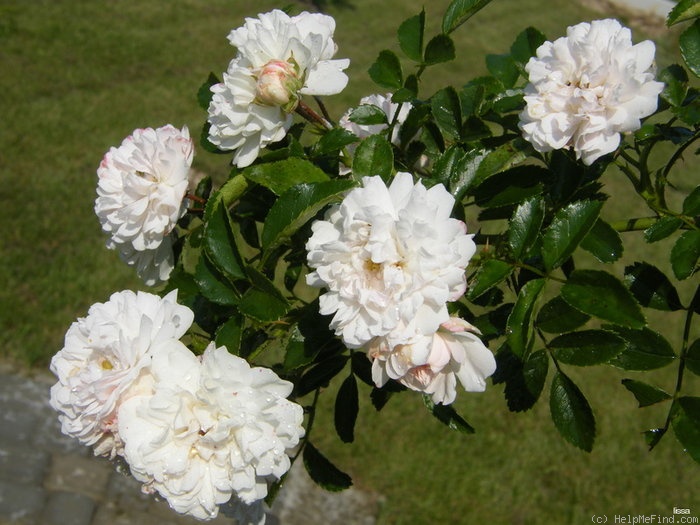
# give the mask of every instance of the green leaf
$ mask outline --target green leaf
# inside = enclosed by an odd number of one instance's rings
[[[215,303],[225,305],[237,305],[240,301],[240,297],[229,281],[221,275],[214,264],[209,259],[206,255],[200,257],[195,271],[194,278],[201,293],[205,298]]]
[[[197,95],[197,101],[199,106],[204,110],[208,110],[211,101],[213,97],[213,94],[211,90],[212,86],[221,82],[216,75],[211,71],[206,81],[202,84],[198,90]]]
[[[442,22],[442,29],[443,33],[448,34],[464,23],[477,12],[488,4],[492,0],[453,0],[445,12]]]
[[[543,44],[547,40],[544,34],[535,28],[532,27],[528,27],[517,36],[510,49],[510,53],[514,60],[523,65],[527,63],[531,57],[535,56],[537,48]]]
[[[287,313],[290,307],[287,301],[280,299],[277,295],[273,295],[257,288],[249,288],[243,295],[238,306],[241,313],[250,318],[262,322],[268,322],[277,321]]]
[[[392,146],[386,138],[380,135],[370,135],[359,144],[354,154],[352,165],[353,178],[359,180],[365,176],[380,176],[386,183],[390,180],[393,169],[393,153]]]
[[[382,50],[379,54],[377,59],[368,70],[369,76],[375,83],[384,88],[391,89],[397,89],[401,87],[403,82],[403,76],[400,62],[396,54],[389,50]]]
[[[297,184],[329,181],[329,177],[320,169],[310,162],[299,158],[293,157],[281,161],[255,165],[245,169],[242,173],[248,180],[261,185],[269,189],[275,194],[279,196]]]
[[[572,272],[567,281],[562,287],[561,296],[573,307],[586,314],[606,320],[618,325],[635,328],[642,328],[646,322],[639,305],[629,291],[617,278],[607,272],[596,270],[577,270]]]
[[[688,75],[684,68],[676,64],[672,64],[661,71],[658,76],[659,80],[665,84],[660,97],[674,107],[682,106],[685,99],[688,87]]]
[[[606,222],[599,218],[591,229],[581,243],[581,247],[595,256],[600,262],[607,263],[611,263],[617,260],[621,257],[623,250],[623,245],[619,234]]]
[[[590,366],[605,363],[619,354],[625,349],[625,341],[614,333],[601,330],[585,330],[563,334],[550,341],[549,345],[557,359],[564,363],[577,366]]]
[[[506,262],[495,259],[488,259],[482,264],[471,282],[467,296],[470,300],[474,300],[493,287],[507,278],[511,274],[514,269],[512,265]]]
[[[668,14],[666,23],[669,27],[675,24],[694,18],[700,17],[700,2],[697,0],[680,0]]]
[[[478,170],[480,165],[488,156],[488,149],[471,149],[460,159],[457,171],[452,174],[449,185],[450,191],[455,198],[455,202],[461,202],[464,196],[472,186],[477,177]]]
[[[454,43],[450,37],[445,34],[439,34],[431,39],[426,46],[424,56],[424,63],[427,65],[432,65],[453,60],[456,56]]]
[[[684,449],[696,462],[700,463],[700,397],[680,397],[675,406],[676,409],[672,419],[672,426],[677,439],[682,445]]]
[[[488,54],[486,57],[486,65],[489,72],[507,88],[512,88],[516,83],[520,74],[518,67],[512,57],[508,54]]]
[[[678,293],[673,285],[663,272],[654,266],[645,262],[638,262],[625,268],[625,281],[628,287],[635,298],[642,306],[659,310],[668,311],[675,311],[683,308]]]
[[[369,104],[362,104],[352,110],[348,118],[352,122],[362,125],[377,125],[388,124],[386,113],[382,109],[375,105]]]
[[[346,146],[359,140],[353,133],[347,130],[339,128],[333,128],[327,132],[320,138],[315,147],[314,153],[321,155],[327,155],[332,154],[342,149]]]
[[[437,125],[443,133],[456,140],[460,139],[462,128],[462,114],[459,97],[455,90],[451,86],[442,89],[434,94],[430,101],[433,116]]]
[[[296,385],[296,397],[301,397],[311,392],[315,389],[328,386],[330,380],[343,370],[349,358],[347,355],[337,355],[337,354],[326,358],[318,363],[304,374]]]
[[[690,346],[687,351],[685,360],[686,368],[695,374],[700,376],[700,339],[696,339]]]
[[[213,212],[218,209],[219,202],[223,204],[226,208],[230,206],[242,196],[249,187],[249,183],[243,175],[237,174],[224,183],[222,187],[213,195],[209,199],[205,208],[204,219],[205,223],[209,221]]]
[[[354,181],[338,180],[324,182],[299,184],[289,189],[277,200],[268,213],[263,228],[261,239],[263,247],[268,251],[278,246],[286,240],[317,213],[328,204],[342,199],[343,195],[355,185]]]
[[[545,350],[539,350],[530,354],[525,361],[513,354],[506,345],[496,354],[497,370],[493,377],[494,384],[505,383],[504,392],[509,410],[513,412],[521,412],[531,409],[539,398],[543,389],[548,371],[549,358]]]
[[[225,346],[229,352],[235,355],[239,355],[243,331],[244,318],[238,313],[234,314],[223,324],[219,328],[216,332],[215,339],[216,347]]]
[[[284,369],[290,371],[298,369],[313,362],[320,351],[320,346],[306,344],[305,338],[295,329],[287,344],[284,361]]]
[[[496,174],[509,169],[525,160],[527,156],[524,152],[522,143],[517,140],[508,142],[489,152],[485,159],[480,162],[477,171],[473,184],[479,185],[488,178]]]
[[[545,181],[550,177],[550,171],[537,166],[526,165],[515,167],[492,175],[484,181],[472,192],[477,205],[483,208],[497,208],[516,204],[538,196],[542,194]]]
[[[425,405],[432,414],[436,418],[451,429],[462,433],[469,434],[475,433],[475,429],[457,413],[455,409],[451,405],[435,404],[429,395],[423,395],[423,400]]]
[[[442,154],[434,161],[432,176],[442,184],[447,186],[452,179],[457,177],[461,174],[462,166],[462,161],[465,155],[464,150],[457,144],[453,144]]]
[[[543,260],[545,267],[549,270],[559,267],[569,258],[597,221],[603,203],[599,201],[592,201],[586,200],[574,202],[570,204],[556,213],[552,222],[544,233],[543,240]]]
[[[572,331],[586,323],[591,317],[577,310],[568,304],[561,296],[557,296],[544,305],[538,313],[535,323],[538,328],[549,333],[562,333]]]
[[[223,275],[235,280],[246,278],[242,260],[237,248],[229,213],[222,199],[214,200],[213,208],[204,229],[204,249],[210,260]]]
[[[517,356],[523,358],[529,353],[533,341],[532,332],[533,334],[532,318],[535,307],[536,301],[544,288],[546,279],[534,279],[525,284],[521,289],[507,323],[507,338],[510,349]]]
[[[543,222],[545,211],[545,204],[541,197],[533,197],[521,203],[516,209],[509,223],[508,236],[508,240],[512,255],[515,260],[519,260],[526,255],[534,244],[538,236]]]
[[[680,35],[679,40],[681,54],[687,66],[696,76],[700,77],[700,20],[696,20],[693,25],[689,27]]]
[[[408,58],[416,62],[421,62],[423,57],[423,46],[425,23],[425,11],[421,10],[419,14],[409,18],[402,23],[398,29],[398,37],[400,48]]]
[[[639,408],[650,406],[672,398],[668,393],[659,388],[637,380],[629,379],[623,379],[622,383],[635,397],[638,402]]]
[[[696,273],[698,261],[700,257],[700,230],[688,230],[678,238],[671,251],[671,263],[674,274],[679,280],[685,279]]]
[[[669,342],[660,334],[648,328],[637,330],[615,326],[605,326],[604,328],[617,334],[625,341],[625,350],[609,362],[612,365],[627,370],[637,370],[641,371],[661,368],[671,363],[677,358]]]
[[[588,452],[592,450],[596,432],[594,415],[591,408],[582,392],[567,376],[560,372],[556,372],[550,389],[550,410],[552,419],[557,429],[564,438],[575,446]]]
[[[684,199],[683,206],[683,214],[689,216],[694,216],[700,214],[700,186],[698,186]]]
[[[304,465],[312,480],[325,489],[332,492],[337,492],[349,488],[352,484],[352,480],[350,476],[340,470],[334,465],[314,447],[311,443],[307,441],[304,447],[303,457]]]
[[[651,243],[661,240],[671,235],[681,227],[683,223],[680,218],[671,216],[666,216],[661,218],[643,232],[646,242]]]
[[[352,373],[344,380],[339,389],[335,403],[334,420],[336,432],[342,441],[346,443],[352,443],[354,440],[354,430],[359,408],[359,400],[357,384],[355,377]]]

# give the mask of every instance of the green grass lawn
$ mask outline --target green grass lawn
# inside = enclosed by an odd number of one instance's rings
[[[115,290],[144,288],[129,269],[103,247],[105,240],[93,211],[97,166],[104,153],[138,127],[187,124],[197,136],[207,115],[196,105],[195,93],[210,71],[221,74],[234,52],[224,37],[246,17],[284,5],[268,0],[208,0],[88,2],[77,0],[0,1],[1,125],[0,130],[0,223],[4,229],[0,246],[0,350],[5,359],[41,368],[62,345],[63,334],[74,319],[85,314],[90,304],[105,301]],[[334,435],[331,410],[336,384],[331,384],[314,432],[314,442],[362,487],[386,496],[379,524],[494,523],[589,523],[591,514],[617,514],[671,514],[674,505],[700,513],[700,471],[669,435],[652,454],[646,450],[640,432],[663,423],[665,407],[640,410],[618,381],[628,375],[606,368],[570,372],[590,400],[598,419],[599,438],[592,454],[583,453],[563,442],[550,422],[546,398],[527,414],[509,414],[499,385],[482,395],[459,395],[458,407],[478,432],[472,437],[451,432],[426,413],[419,396],[407,394],[393,400],[378,414],[363,395],[354,445],[342,445]],[[532,24],[551,38],[562,36],[567,25],[604,16],[569,0],[497,0],[455,33],[458,60],[431,70],[421,87],[424,97],[448,83],[458,87],[485,71],[484,54],[506,52],[516,33]],[[398,49],[395,34],[398,23],[421,10],[419,2],[350,0],[351,8],[330,7],[337,24],[338,57],[351,58],[349,89],[327,103],[336,116],[363,96],[376,91],[365,72],[382,48]],[[227,175],[226,158],[200,151],[194,162],[197,169],[220,176]],[[426,2],[429,35],[435,34],[447,0]],[[691,187],[697,184],[697,163],[684,165],[673,182]],[[676,60],[671,36],[659,39],[659,67]],[[676,342],[677,322],[654,316],[652,325]],[[609,192],[631,192],[624,177],[610,172],[605,179]],[[631,242],[623,265],[646,255],[650,247]],[[672,388],[672,369],[658,373],[658,384]],[[645,211],[614,209],[610,220]],[[662,266],[665,246],[653,247]],[[680,289],[684,302],[689,290]]]

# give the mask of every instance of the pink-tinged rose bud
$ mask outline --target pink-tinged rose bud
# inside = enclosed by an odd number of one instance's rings
[[[257,79],[256,94],[256,100],[261,104],[273,106],[280,106],[284,111],[289,112],[293,111],[296,107],[298,103],[298,90],[303,87],[303,83],[299,78],[295,64],[281,60],[271,60],[262,67]]]

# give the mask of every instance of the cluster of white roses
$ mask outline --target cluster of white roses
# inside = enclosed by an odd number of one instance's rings
[[[249,366],[245,360],[212,343],[200,357],[196,357],[180,340],[193,322],[193,311],[176,303],[176,290],[161,298],[151,293],[124,291],[112,295],[109,301],[92,305],[87,316],[73,323],[66,334],[64,347],[52,358],[51,369],[59,380],[51,389],[51,406],[58,411],[63,432],[94,448],[96,454],[110,457],[123,456],[134,477],[143,483],[144,492],[158,492],[178,512],[204,519],[216,517],[220,504],[228,503],[238,515],[255,516],[256,523],[263,519],[262,499],[267,495],[267,483],[281,478],[290,466],[289,453],[304,435],[302,407],[286,399],[292,390],[292,384],[281,379],[270,369]]]

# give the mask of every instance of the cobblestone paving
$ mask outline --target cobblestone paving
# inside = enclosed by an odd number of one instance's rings
[[[49,374],[31,378],[0,369],[0,525],[184,525],[202,523],[217,525],[235,525],[235,521],[221,514],[213,521],[203,522],[177,515],[163,502],[141,493],[139,483],[103,458],[96,458],[88,448],[61,434],[57,416],[48,404],[49,388],[53,381]],[[323,524],[374,525],[382,500],[376,495],[353,489],[339,493],[328,493],[313,485],[298,462],[267,516],[267,525],[319,525]]]

